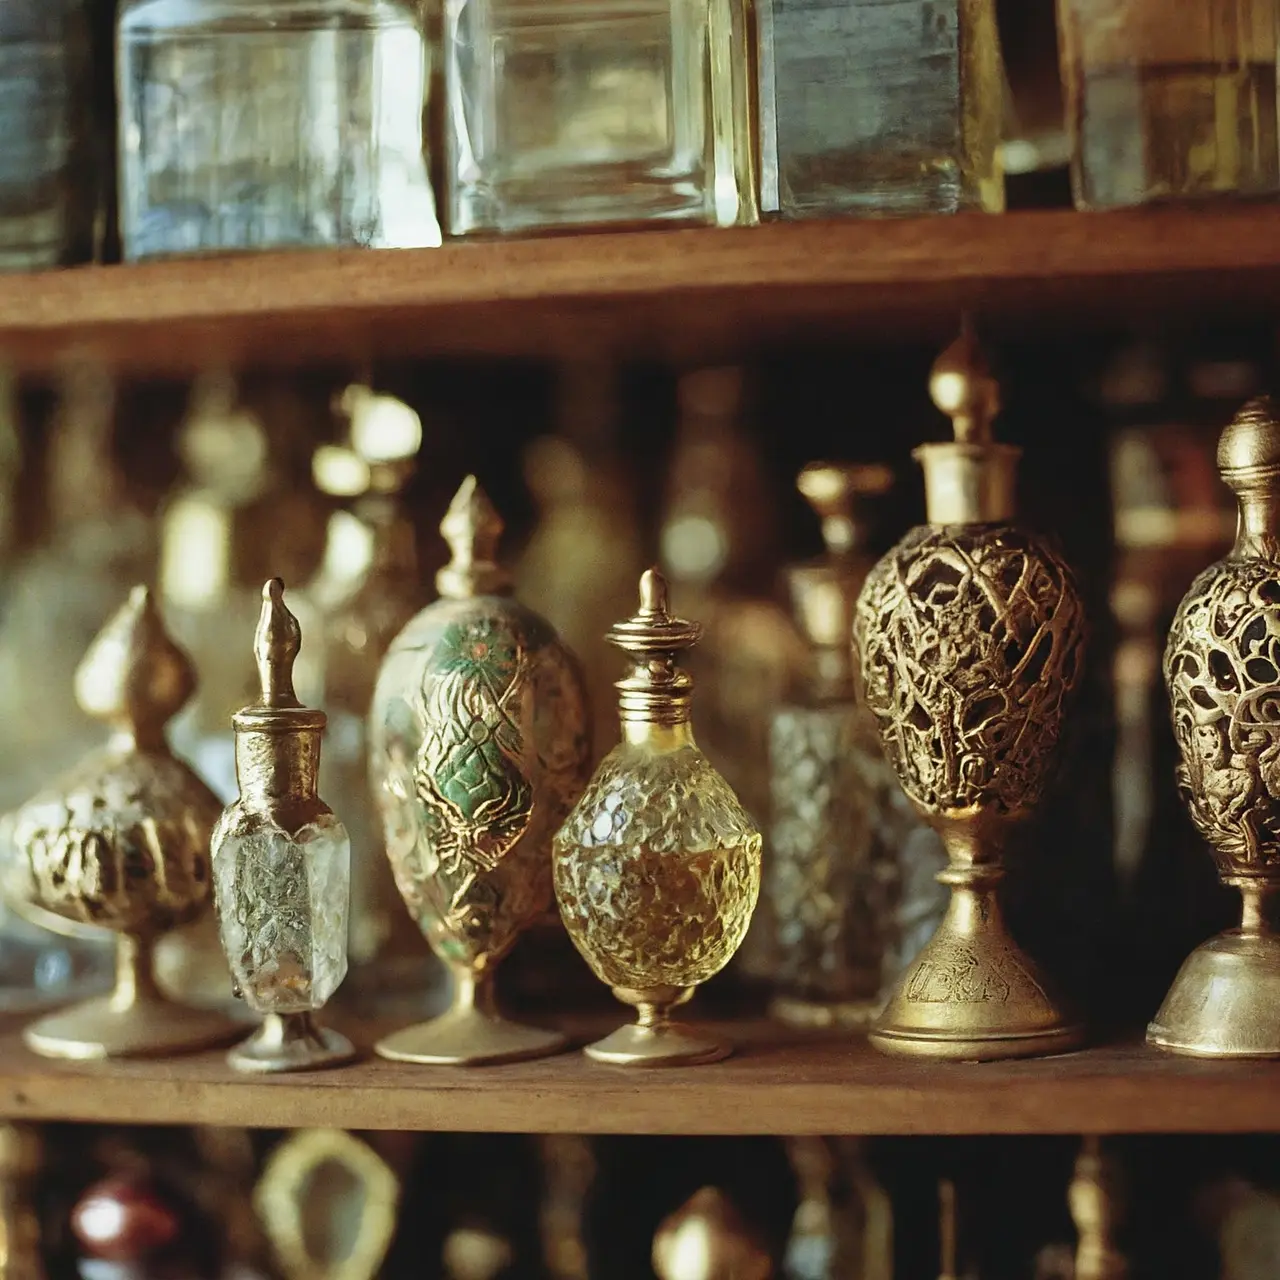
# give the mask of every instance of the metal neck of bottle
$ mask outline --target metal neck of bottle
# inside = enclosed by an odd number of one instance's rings
[[[1016,515],[1016,470],[1021,451],[1018,447],[990,441],[974,442],[951,441],[921,445],[912,453],[924,471],[927,519],[933,525],[1009,523]]]

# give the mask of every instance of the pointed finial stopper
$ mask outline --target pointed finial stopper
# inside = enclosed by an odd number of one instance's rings
[[[747,1228],[731,1201],[717,1188],[705,1187],[697,1192],[688,1202],[662,1222],[654,1238],[652,1253],[653,1268],[661,1280],[767,1280],[773,1273],[772,1258]]]
[[[924,470],[928,519],[931,525],[993,524],[1010,522],[1015,515],[1016,467],[1020,449],[993,440],[991,425],[1000,407],[999,385],[989,368],[967,316],[958,339],[937,358],[929,381],[934,404],[952,419],[954,438],[950,441],[921,445],[913,454]]]
[[[110,619],[87,650],[74,675],[77,701],[85,712],[129,735],[139,748],[158,749],[164,746],[164,725],[187,702],[197,685],[196,673],[188,656],[167,634],[150,589],[137,585],[115,615]]]
[[[952,419],[956,442],[984,444],[992,441],[991,425],[1000,408],[1000,387],[991,371],[977,338],[970,318],[966,314],[959,337],[935,360],[930,377],[930,392],[935,405]]]
[[[697,643],[702,634],[702,625],[675,617],[669,611],[667,580],[657,568],[649,568],[641,577],[639,587],[639,611],[630,618],[614,625],[607,635],[606,640],[634,658],[633,670],[618,683],[620,715],[624,723],[674,724],[688,721],[692,678],[675,664],[677,655]]]
[[[859,517],[859,498],[883,495],[893,486],[893,469],[881,464],[864,464],[817,462],[806,465],[797,476],[797,488],[821,520],[822,534],[829,555],[836,557],[848,555],[860,546],[865,537],[865,528]]]
[[[481,595],[505,593],[511,589],[511,577],[497,561],[497,550],[504,525],[498,513],[474,475],[468,475],[460,485],[440,526],[440,530],[452,552],[451,562],[437,573],[436,584],[441,597],[463,599]]]
[[[276,708],[294,708],[300,706],[293,687],[293,666],[301,647],[301,631],[298,621],[284,603],[284,583],[279,577],[267,580],[262,591],[262,605],[254,640],[254,651],[261,687],[261,705]]]

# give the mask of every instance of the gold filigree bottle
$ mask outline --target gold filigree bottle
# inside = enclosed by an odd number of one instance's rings
[[[1198,576],[1177,611],[1165,651],[1164,671],[1180,758],[1176,781],[1196,828],[1210,844],[1222,880],[1240,890],[1244,902],[1241,926],[1206,941],[1186,959],[1147,1033],[1148,1042],[1173,1051],[1208,1057],[1280,1057],[1280,942],[1269,921],[1269,908],[1280,888],[1280,842],[1275,835],[1280,812],[1275,796],[1276,702],[1280,673],[1280,423],[1274,403],[1264,398],[1248,403],[1220,436],[1218,470],[1239,501],[1238,533],[1231,553]]]
[[[557,1052],[566,1042],[559,1033],[514,1023],[498,1015],[493,986],[494,970],[522,932],[542,916],[553,901],[549,842],[585,782],[590,758],[587,700],[579,664],[544,620],[511,598],[509,575],[495,560],[502,522],[473,476],[461,485],[441,526],[454,558],[436,577],[441,599],[420,612],[393,643],[380,670],[370,718],[370,767],[397,886],[424,935],[455,978],[454,1003],[442,1017],[393,1034],[376,1045],[383,1057],[422,1063],[475,1063],[510,1061]]]
[[[1076,1045],[1083,1029],[1063,1012],[1031,960],[1019,949],[1003,922],[996,891],[1010,829],[1030,815],[1046,785],[1067,702],[1081,676],[1084,633],[1082,606],[1070,571],[1054,549],[1013,523],[1016,448],[993,441],[990,424],[998,409],[999,391],[968,329],[935,363],[930,386],[935,403],[954,420],[955,442],[922,445],[915,453],[924,470],[929,524],[913,529],[870,573],[859,598],[853,638],[865,701],[878,722],[883,745],[909,797],[940,833],[951,864],[939,877],[953,889],[947,914],[872,1028],[871,1043],[888,1052],[954,1059],[1002,1058],[1053,1052]]]
[[[159,1055],[206,1047],[235,1038],[238,1026],[223,1016],[167,1000],[156,985],[152,961],[156,938],[199,917],[210,903],[209,837],[220,807],[216,797],[190,769],[169,752],[164,725],[191,696],[197,679],[188,657],[166,633],[149,590],[138,586],[90,647],[76,672],[76,693],[82,709],[113,727],[109,743],[8,818],[2,846],[12,851],[13,862],[4,868],[4,892],[9,901],[29,901],[73,921],[103,926],[118,933],[117,981],[113,993],[51,1014],[28,1027],[24,1037],[31,1048],[45,1056],[76,1059]]]
[[[300,626],[283,601],[283,582],[273,578],[263,587],[263,603],[253,646],[262,688],[261,699],[233,716],[240,798],[224,810],[211,840],[216,904],[222,944],[237,988],[248,1006],[265,1019],[257,1032],[228,1055],[233,1068],[247,1072],[280,1072],[336,1065],[356,1056],[348,1039],[316,1024],[313,1016],[337,990],[347,971],[347,922],[350,894],[350,841],[344,825],[316,793],[325,713],[302,707],[293,690],[293,667],[302,642]]]
[[[617,684],[623,741],[607,755],[553,842],[555,888],[566,930],[592,969],[620,1000],[637,1008],[639,1019],[585,1049],[596,1060],[622,1065],[655,1066],[715,1061],[731,1052],[731,1044],[670,1021],[671,1011],[726,965],[743,940],[760,891],[762,838],[732,791],[695,744],[690,719],[692,679],[676,665],[678,655],[698,641],[701,627],[669,614],[665,579],[652,568],[641,577],[639,613],[613,627],[607,638],[631,657],[633,669]]]

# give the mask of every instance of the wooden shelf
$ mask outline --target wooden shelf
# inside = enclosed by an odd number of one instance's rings
[[[1269,316],[1280,297],[1280,207],[1241,205],[1202,210],[1151,210],[1092,215],[1064,211],[906,220],[854,220],[734,229],[659,230],[461,244],[425,251],[322,252],[190,260],[0,277],[0,350],[25,368],[51,368],[70,350],[90,346],[121,368],[181,374],[220,359],[236,364],[283,365],[470,354],[535,357],[587,351],[690,360],[742,353],[762,344],[851,337],[939,339],[953,330],[960,309],[973,308],[994,331],[1019,334],[1032,327],[1109,327],[1142,316],[1198,318]]]
[[[576,1052],[532,1063],[477,1069],[423,1068],[371,1059],[328,1073],[257,1079],[234,1075],[216,1053],[158,1062],[67,1064],[44,1061],[26,1051],[14,1030],[0,1037],[0,1114],[9,1119],[128,1123],[210,1124],[270,1128],[317,1126],[406,1130],[671,1134],[959,1134],[1213,1132],[1280,1132],[1280,1064],[1212,1063],[1170,1057],[1137,1045],[1097,1048],[1054,1059],[1013,1063],[934,1065],[884,1058],[858,1040],[807,1037],[757,1025],[732,1028],[740,1052],[714,1066],[646,1073],[595,1065]]]

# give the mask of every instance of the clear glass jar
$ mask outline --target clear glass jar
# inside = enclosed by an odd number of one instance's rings
[[[429,75],[428,49],[414,7],[398,0],[130,0],[119,21],[120,213],[123,254],[128,259],[218,251],[337,246],[420,247],[439,244],[440,234],[424,151],[423,122]]]
[[[1277,54],[1278,6],[1275,0],[1057,0],[1063,75],[1072,143],[1072,180],[1076,206],[1091,209],[1227,195],[1268,196],[1280,189],[1280,130],[1277,118]]]
[[[724,224],[755,221],[747,82],[746,12],[739,0],[446,0],[445,17],[449,232],[456,235],[546,229],[569,225],[680,220]]]
[[[0,7],[0,269],[35,269],[88,259],[92,252],[96,190],[93,149],[89,129],[93,85],[87,14],[82,0],[10,0]]]
[[[993,0],[757,0],[762,210],[787,218],[839,214],[924,214],[976,209],[997,212],[1004,207],[1004,185],[997,158],[1003,103],[999,48]]]

